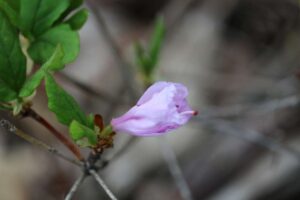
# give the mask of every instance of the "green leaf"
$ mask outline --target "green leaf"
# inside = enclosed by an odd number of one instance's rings
[[[71,133],[71,138],[79,145],[83,147],[92,147],[96,145],[98,141],[97,140],[97,136],[95,132],[91,129],[75,120],[73,120],[70,125],[69,127],[70,135]]]
[[[55,49],[54,53],[53,54],[50,58],[42,67],[43,69],[52,71],[56,71],[60,70],[64,68],[63,60],[64,56],[64,52],[62,46],[59,44],[58,44]]]
[[[9,85],[5,85],[7,84],[1,80],[1,77],[0,80],[0,101],[7,102],[12,100],[16,98],[17,96],[17,92],[16,92],[12,89],[11,89]]]
[[[15,100],[12,111],[13,116],[18,116],[22,110],[23,106],[22,101],[21,103],[18,99],[16,102]]]
[[[154,32],[152,38],[150,42],[149,51],[149,55],[151,59],[153,68],[157,63],[161,48],[165,33],[165,25],[162,17],[158,18],[155,24],[155,27]]]
[[[73,97],[70,95],[62,88],[57,84],[52,76],[48,73],[46,73],[46,91],[48,98],[48,106],[50,110],[56,114],[56,116],[61,123],[66,125],[69,126],[72,121],[75,120],[82,124],[87,125],[88,125],[88,122],[86,117],[84,113],[81,109],[80,107]]]
[[[69,25],[65,24],[63,24],[49,30],[43,34],[32,43],[28,50],[29,53],[33,60],[38,63],[43,63],[52,55],[55,50],[56,46],[59,44],[61,45],[65,54],[63,60],[63,64],[66,64],[71,62],[75,60],[79,53],[80,47],[79,40],[79,36],[77,32],[72,30]]]
[[[83,0],[71,0],[70,3],[69,7],[68,8],[60,17],[57,21],[56,23],[61,24],[59,23],[63,23],[64,19],[72,12],[76,9],[78,8],[83,4]]]
[[[99,135],[100,135],[100,138],[106,138],[110,136],[110,135],[114,133],[113,128],[111,125],[109,125],[105,127],[104,130],[103,129]]]
[[[137,58],[137,63],[140,67],[141,66],[145,63],[143,63],[143,59],[145,56],[145,50],[139,41],[138,41],[134,43],[134,48],[135,54]]]
[[[88,13],[87,9],[81,9],[81,10],[77,12],[71,17],[66,21],[64,22],[70,25],[73,30],[77,30],[81,29],[83,25],[84,25],[88,18]]]
[[[36,37],[40,35],[49,29],[60,16],[67,10],[70,5],[70,0],[21,0],[20,13],[20,18],[21,30],[31,34],[32,36]]]
[[[33,94],[36,89],[41,83],[45,75],[44,69],[39,69],[36,73],[27,80],[21,90],[20,89],[19,97],[27,97]]]
[[[17,12],[20,10],[20,0],[4,0],[6,2],[7,2],[7,3],[11,8]],[[2,1],[4,1],[2,0],[0,0]]]
[[[83,4],[83,0],[71,0],[71,2],[69,8],[71,10],[73,10],[79,7]]]
[[[90,114],[87,116],[87,120],[88,124],[87,124],[89,128],[95,129],[94,128],[94,114]]]
[[[45,70],[48,71],[48,70],[53,71],[59,70],[63,68],[62,60],[64,53],[63,55],[63,51],[61,45],[58,45],[55,51],[51,57],[31,78],[26,81],[19,94],[20,97],[26,97],[31,95],[36,89],[39,86],[45,75]]]
[[[138,67],[140,67],[145,76],[151,76],[152,70],[153,70],[153,66],[150,58],[149,57],[149,56],[143,47],[139,42],[136,42],[134,48],[135,50],[136,60]]]
[[[20,46],[18,33],[15,29],[10,23],[6,16],[0,11],[0,71],[0,100],[5,102],[10,101],[16,98],[18,93],[22,86],[25,81],[26,75],[26,62],[25,57],[22,52]]]
[[[158,18],[155,24],[155,26],[153,34],[151,40],[150,40],[148,49],[146,51],[143,47],[139,42],[136,43],[134,47],[135,51],[137,65],[141,68],[141,70],[145,76],[145,78],[151,79],[151,77],[156,66],[158,62],[160,52],[165,32],[165,26],[162,18]]]
[[[18,27],[19,19],[18,13],[20,4],[20,0],[0,0],[0,9],[7,15],[11,22],[14,26]]]

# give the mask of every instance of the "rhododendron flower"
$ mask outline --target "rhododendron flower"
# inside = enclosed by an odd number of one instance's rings
[[[133,135],[140,136],[152,136],[161,135],[167,132],[175,129],[187,123],[192,116],[197,114],[197,112],[192,110],[189,106],[187,102],[186,98],[188,94],[187,88],[183,85],[178,83],[166,82],[157,82],[148,88],[142,96],[134,107],[133,107],[126,113],[120,117],[116,118],[111,121],[112,126],[114,131],[119,132],[119,131],[128,133]]]

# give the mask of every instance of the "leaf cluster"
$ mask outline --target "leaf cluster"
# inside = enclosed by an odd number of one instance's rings
[[[148,48],[143,47],[143,46],[140,42],[136,42],[135,47],[136,63],[138,67],[139,67],[143,74],[146,78],[151,78],[156,67],[158,62],[161,49],[164,38],[165,32],[165,25],[163,20],[164,19],[160,17],[156,20],[153,33],[149,43]]]
[[[81,9],[82,0],[0,0],[0,102],[0,110],[12,110],[16,116],[22,109],[22,107],[29,98],[34,95],[36,90],[41,84],[44,79],[48,100],[48,107],[57,117],[58,121],[67,126],[69,126],[72,138],[81,145],[91,147],[96,146],[99,129],[94,125],[93,116],[86,116],[74,98],[63,89],[55,80],[53,76],[55,72],[63,69],[65,65],[75,60],[79,54],[80,44],[78,31],[84,24],[88,17],[88,13],[86,9]],[[34,73],[29,76],[25,73],[33,66],[29,66],[32,62],[39,67]]]

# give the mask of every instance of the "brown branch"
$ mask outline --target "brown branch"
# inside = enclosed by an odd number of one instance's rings
[[[60,141],[75,155],[78,160],[83,161],[84,161],[84,159],[78,147],[71,141],[65,136],[56,129],[45,119],[33,110],[34,109],[29,108],[25,113],[24,116],[28,116],[30,117],[42,125],[47,129]]]

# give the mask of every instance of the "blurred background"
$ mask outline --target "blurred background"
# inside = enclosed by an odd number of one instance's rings
[[[86,5],[91,11],[89,20],[81,31],[81,52],[77,61],[66,67],[63,73],[57,75],[58,81],[74,96],[87,113],[100,113],[108,123],[112,117],[119,116],[134,104],[123,81],[118,62],[97,15],[101,14],[111,35],[117,43],[124,58],[129,62],[134,75],[134,90],[140,95],[143,90],[141,79],[134,61],[133,45],[136,40],[147,42],[151,34],[156,16],[164,16],[167,30],[159,63],[156,73],[156,79],[183,83],[189,88],[189,104],[200,113],[185,126],[163,137],[143,138],[132,141],[128,135],[121,133],[116,136],[113,148],[106,151],[102,157],[109,160],[117,151],[122,153],[110,161],[107,167],[99,172],[111,190],[122,200],[185,200],[189,199],[202,200],[283,200],[300,199],[300,97],[299,93],[300,79],[300,2],[296,0],[119,0],[87,0]],[[62,200],[80,173],[79,169],[28,143],[0,128],[0,200]],[[67,150],[41,126],[30,119],[12,119],[8,114],[1,112],[1,117],[13,121],[19,128],[68,154]],[[74,198],[92,200],[109,199],[93,179],[89,178],[80,187]],[[67,129],[57,123],[54,115],[47,110],[47,101],[43,87],[40,87],[32,106],[62,131],[67,134]],[[175,154],[188,187],[183,187],[172,175],[170,168],[174,170],[172,159]],[[190,195],[183,196],[184,191]]]

